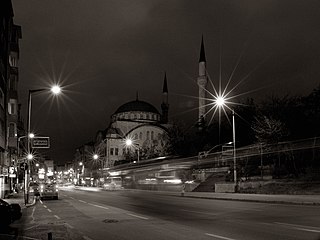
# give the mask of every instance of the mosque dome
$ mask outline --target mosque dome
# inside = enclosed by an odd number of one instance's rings
[[[136,100],[124,104],[119,107],[116,111],[115,114],[127,112],[149,112],[157,114],[159,114],[158,110],[152,105],[144,101]]]
[[[152,105],[144,101],[141,101],[137,99],[137,100],[129,102],[126,103],[120,106],[112,116],[112,120],[113,122],[119,120],[127,120],[143,122],[159,122],[161,117],[160,114],[156,108]]]

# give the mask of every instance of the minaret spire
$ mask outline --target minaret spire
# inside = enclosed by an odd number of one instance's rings
[[[199,109],[198,122],[199,120],[199,128],[202,128],[203,126],[200,126],[201,125],[205,122],[206,106],[206,95],[208,79],[207,77],[206,62],[205,52],[203,35],[202,35],[200,52],[199,65],[199,74],[197,80],[197,81],[199,88]]]
[[[203,35],[202,34],[201,47],[199,60],[199,64],[201,62],[206,62],[205,50],[204,45]]]
[[[165,71],[163,86],[163,101],[161,105],[162,112],[161,121],[163,123],[168,123],[168,111],[169,107],[168,98],[168,93],[167,78],[166,73]]]

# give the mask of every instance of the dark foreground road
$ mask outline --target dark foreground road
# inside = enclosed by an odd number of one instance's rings
[[[18,232],[19,236],[23,236],[27,239],[48,239],[48,232],[52,232],[53,239],[83,239],[87,240],[104,239],[147,239],[187,239],[211,239],[238,240],[279,239],[283,240],[290,239],[320,239],[320,206],[311,206],[259,203],[189,198],[165,195],[147,192],[118,191],[110,192],[105,191],[97,192],[91,192],[76,190],[61,191],[59,200],[46,200],[24,210],[24,218],[12,225],[12,231]]]

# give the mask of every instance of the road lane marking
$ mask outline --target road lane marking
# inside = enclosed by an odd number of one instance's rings
[[[41,225],[37,224],[28,228],[25,228],[24,231],[27,231],[37,227]]]
[[[47,206],[45,205],[42,206],[45,208],[47,208]]]
[[[84,234],[83,239],[88,240],[93,240],[87,236],[86,237]]]
[[[147,220],[148,220],[148,218],[137,215],[128,213],[126,214],[128,215],[142,219]]]
[[[32,209],[32,214],[31,215],[32,221],[31,219],[30,223],[34,223],[35,221],[34,215],[36,207],[36,206]]]
[[[209,215],[217,216],[218,214],[213,213],[201,212],[189,210],[183,209],[179,209],[182,211],[193,213],[195,213]]]
[[[89,203],[88,204],[92,206],[93,206],[104,209],[109,209],[109,208],[102,206]]]
[[[48,212],[52,212],[52,210],[48,209],[47,208]]]
[[[70,196],[71,199],[76,200],[75,198],[71,197]]]
[[[71,225],[67,223],[65,223],[66,226],[72,229],[73,229],[75,228]]]
[[[300,225],[285,223],[277,222],[273,222],[276,224],[285,226],[290,227],[294,229],[300,230],[303,231],[311,232],[320,233],[320,229],[316,227],[308,226]],[[311,229],[312,228],[314,229]]]
[[[87,203],[87,202],[82,200],[78,200],[78,201],[83,203]]]
[[[42,200],[41,199],[38,201],[42,204],[43,204]]]
[[[55,215],[53,216],[56,217],[54,218],[61,219],[59,216]]]
[[[205,235],[217,238],[221,239],[230,240],[234,240],[236,239],[225,237],[218,235],[207,233],[205,233]]]

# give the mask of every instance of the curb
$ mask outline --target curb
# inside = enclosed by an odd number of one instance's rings
[[[35,205],[36,203],[37,198],[34,196],[33,198],[33,202],[29,204],[29,203],[25,205],[27,208]]]

